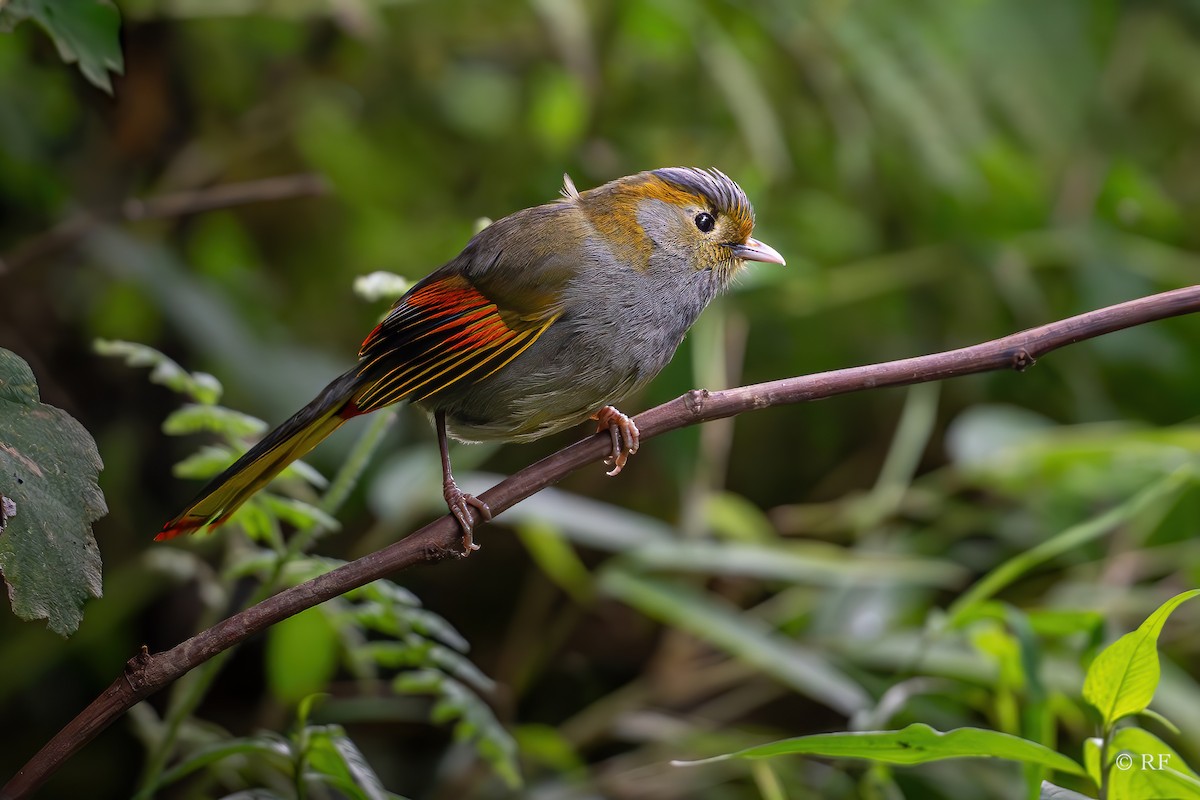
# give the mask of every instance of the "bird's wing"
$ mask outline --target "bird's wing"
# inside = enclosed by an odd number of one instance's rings
[[[459,381],[477,382],[506,365],[534,343],[561,314],[557,304],[543,298],[522,297],[524,308],[514,308],[510,297],[501,300],[458,273],[439,271],[416,285],[398,301],[386,318],[375,328],[362,344],[358,374],[361,387],[353,399],[355,412],[365,413],[402,400],[421,401]]]

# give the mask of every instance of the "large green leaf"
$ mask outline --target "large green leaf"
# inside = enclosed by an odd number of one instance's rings
[[[75,631],[82,617],[82,608],[88,598],[101,596],[101,560],[90,524],[108,512],[96,479],[103,465],[89,432],[62,410],[40,403],[38,388],[28,364],[13,353],[0,348],[0,494],[6,498],[3,529],[0,533],[0,571],[8,585],[13,611],[23,619],[45,618],[53,631],[65,636]]]
[[[0,4],[0,31],[7,31],[24,19],[33,19],[53,38],[61,58],[67,63],[78,62],[80,70],[91,83],[111,94],[112,89],[109,71],[121,75],[124,67],[119,38],[120,14],[115,5],[107,0],[10,0]]]
[[[268,683],[275,696],[286,703],[297,702],[307,696],[324,690],[336,671],[340,653],[338,633],[323,608],[318,607],[305,610],[274,625],[268,632],[265,663]]]
[[[1150,703],[1158,686],[1160,669],[1157,647],[1158,637],[1169,615],[1182,603],[1200,594],[1200,590],[1193,590],[1176,595],[1158,608],[1138,629],[1123,636],[1099,654],[1088,669],[1083,688],[1084,699],[1099,711],[1106,726],[1110,726],[1122,717],[1143,711]]]
[[[731,758],[757,759],[786,755],[813,755],[832,758],[856,758],[895,764],[912,765],[952,758],[972,757],[1005,759],[1044,766],[1070,774],[1084,776],[1084,769],[1073,760],[1043,745],[1009,734],[979,728],[962,728],[941,732],[921,723],[915,723],[899,731],[847,732],[804,736],[779,741],[696,762],[673,762],[677,764],[703,763]]]
[[[628,561],[642,571],[660,570],[749,577],[820,586],[888,585],[922,585],[946,587],[960,585],[967,572],[949,561],[914,557],[901,554],[864,552],[822,543],[729,543],[706,541],[673,541],[669,542],[649,542],[628,552]]]
[[[1166,766],[1160,767],[1155,759],[1151,758],[1145,766],[1136,756],[1133,761],[1123,768],[1119,767],[1110,769],[1107,796],[1111,798],[1136,798],[1140,800],[1200,800],[1200,782],[1194,777],[1179,770]]]
[[[1152,764],[1155,768],[1168,767],[1195,780],[1200,780],[1200,775],[1190,768],[1178,752],[1156,735],[1142,728],[1131,726],[1126,726],[1117,731],[1111,741],[1110,752],[1121,751],[1133,754],[1139,766],[1143,764],[1143,756],[1151,756]]]

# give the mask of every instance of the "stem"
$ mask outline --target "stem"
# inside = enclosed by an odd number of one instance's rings
[[[397,416],[397,410],[393,407],[372,418],[369,425],[362,433],[318,504],[320,510],[332,516],[339,510],[360,478]]]
[[[1107,800],[1109,784],[1108,754],[1110,746],[1110,742],[1113,731],[1112,725],[1106,725],[1105,728],[1100,751],[1100,767],[1101,781],[1098,800]]]

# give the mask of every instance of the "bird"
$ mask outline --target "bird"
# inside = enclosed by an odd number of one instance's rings
[[[671,167],[641,172],[580,192],[567,174],[558,200],[515,212],[486,226],[451,260],[411,286],[361,344],[356,365],[330,382],[310,403],[265,436],[202,489],[196,499],[164,525],[156,541],[219,525],[285,468],[350,419],[407,400],[432,417],[441,457],[444,500],[461,527],[463,554],[475,551],[473,510],[484,521],[492,519],[487,503],[459,489],[452,472],[447,440],[525,442],[592,420],[612,438],[608,475],[618,475],[641,444],[637,425],[615,405],[645,386],[666,365],[701,312],[749,262],[786,264],[779,251],[752,237],[754,208],[740,186],[718,169]]]

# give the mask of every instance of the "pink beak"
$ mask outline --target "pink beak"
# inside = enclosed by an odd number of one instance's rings
[[[744,260],[785,265],[785,261],[782,255],[772,247],[754,238],[748,238],[745,243],[738,245],[728,245],[736,257]]]

